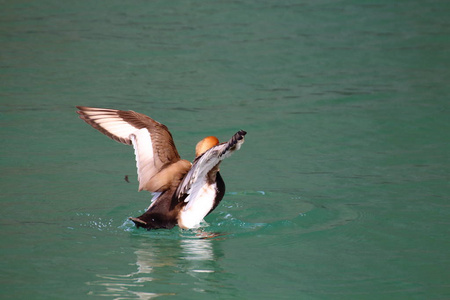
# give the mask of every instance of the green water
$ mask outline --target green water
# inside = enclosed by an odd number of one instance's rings
[[[450,298],[450,206],[449,202],[450,146],[449,100],[450,96],[450,3],[446,1],[59,1],[0,1],[0,26],[1,242],[1,299],[445,299]],[[206,135],[217,135],[222,142],[241,128],[248,132],[243,148],[222,164],[221,172],[227,186],[225,198],[199,231],[165,230],[149,232],[135,229],[126,218],[139,215],[149,204],[150,194],[137,191],[135,163],[132,148],[109,140],[77,118],[74,105],[129,109],[147,114],[170,127],[182,158],[193,159],[195,143]],[[199,238],[210,233],[222,234],[213,240]]]

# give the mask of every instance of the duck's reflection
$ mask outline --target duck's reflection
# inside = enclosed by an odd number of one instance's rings
[[[176,295],[178,290],[185,289],[188,284],[193,289],[204,290],[208,288],[208,284],[216,282],[209,277],[222,270],[217,260],[224,255],[218,250],[217,235],[212,235],[204,232],[184,233],[180,231],[180,235],[166,234],[159,235],[155,234],[134,236],[131,241],[135,249],[137,269],[129,274],[119,275],[102,274],[96,275],[101,279],[89,283],[93,288],[92,295],[114,297],[113,299],[147,299],[167,295]],[[101,286],[101,291],[97,290]]]

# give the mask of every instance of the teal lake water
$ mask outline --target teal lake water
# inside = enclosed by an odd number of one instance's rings
[[[1,278],[0,299],[450,299],[450,1],[98,1],[5,1],[0,1],[0,135]],[[205,136],[215,135],[223,142],[240,129],[248,131],[243,148],[221,164],[221,172],[227,187],[224,199],[200,230],[136,230],[127,217],[140,215],[150,203],[150,193],[138,191],[133,148],[112,141],[78,119],[75,105],[134,110],[148,115],[168,126],[182,158],[193,160],[195,144]],[[220,233],[219,238],[201,238],[211,233]]]

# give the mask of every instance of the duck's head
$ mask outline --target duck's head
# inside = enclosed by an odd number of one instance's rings
[[[219,141],[216,137],[212,136],[208,136],[197,143],[195,151],[196,151],[196,157],[200,156],[201,155],[211,148],[217,145],[219,145]]]

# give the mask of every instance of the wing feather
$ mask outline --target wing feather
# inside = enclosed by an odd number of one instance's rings
[[[178,187],[176,193],[178,198],[185,198],[185,201],[188,202],[196,197],[183,197],[185,195],[190,195],[193,187],[198,185],[198,182],[202,182],[209,172],[211,170],[216,166],[224,159],[230,156],[234,151],[239,150],[244,141],[245,131],[241,130],[234,135],[228,142],[220,144],[209,149],[203,154],[195,159],[191,168]]]
[[[190,162],[181,159],[174,144],[172,136],[166,126],[145,115],[131,111],[125,111],[110,109],[96,108],[77,106],[80,111],[77,112],[84,121],[107,136],[119,142],[134,146],[139,185],[139,190],[147,190],[153,192],[160,192],[168,188],[173,184],[177,184],[190,168]]]

